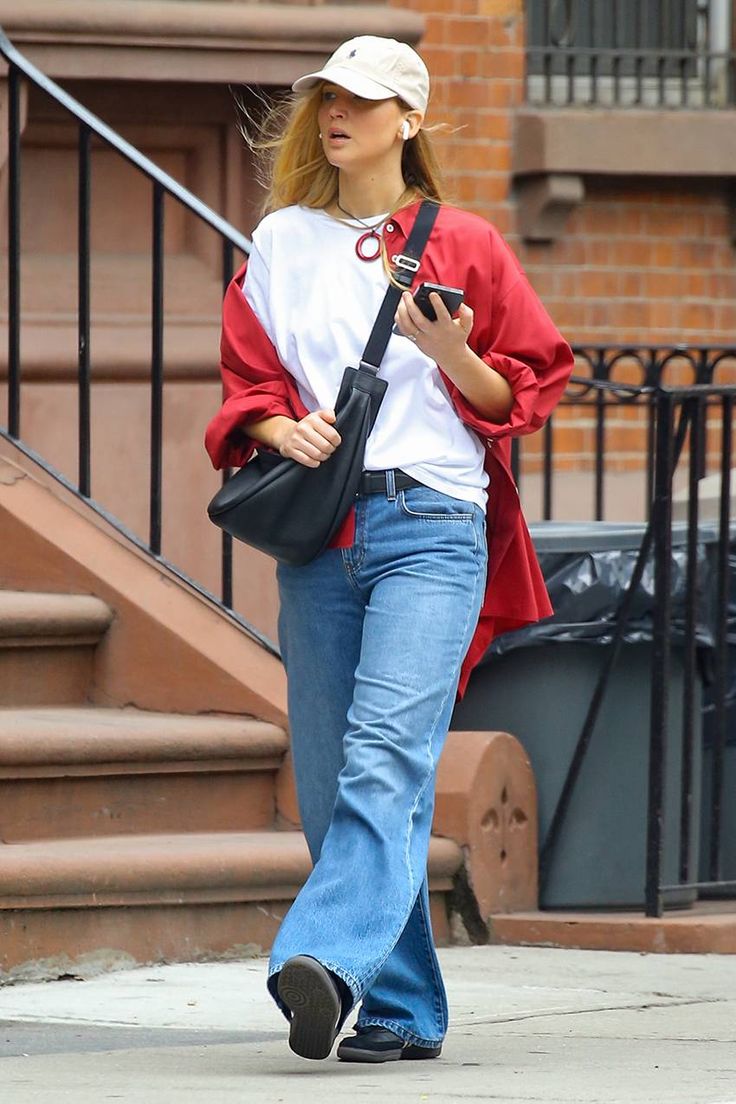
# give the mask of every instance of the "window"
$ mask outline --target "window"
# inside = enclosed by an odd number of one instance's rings
[[[734,61],[729,49],[729,0],[527,0],[528,96],[530,102],[550,104],[598,104],[604,106],[711,107],[733,104]]]

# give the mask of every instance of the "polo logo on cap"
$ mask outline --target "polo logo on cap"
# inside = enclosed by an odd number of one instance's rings
[[[348,57],[351,58],[355,57],[357,54],[357,49],[354,49],[349,53]]]

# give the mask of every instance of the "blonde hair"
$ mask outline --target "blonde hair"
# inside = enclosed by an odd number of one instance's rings
[[[255,158],[256,178],[266,192],[262,207],[263,214],[296,204],[317,209],[325,209],[338,200],[338,170],[326,160],[319,134],[318,116],[323,84],[318,84],[314,89],[273,102],[258,96],[264,114],[257,121],[241,99],[235,98],[241,113],[240,131]],[[417,135],[404,143],[402,155],[402,174],[406,186],[389,215],[419,199],[428,199],[444,203],[444,187],[438,162],[430,136],[432,132],[449,129],[446,123],[420,129]],[[389,263],[382,239],[382,260],[390,282],[398,286]],[[402,109],[411,110],[410,106],[399,99]]]

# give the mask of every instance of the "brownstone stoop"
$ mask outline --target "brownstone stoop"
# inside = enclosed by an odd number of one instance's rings
[[[181,961],[262,953],[268,949],[281,919],[312,867],[300,825],[288,752],[284,675],[281,663],[219,608],[141,550],[5,441],[0,443],[0,801],[0,980],[72,974],[80,961]],[[487,941],[490,912],[536,906],[536,806],[530,767],[517,741],[504,733],[451,733],[439,772],[436,815],[428,865],[436,942]]]

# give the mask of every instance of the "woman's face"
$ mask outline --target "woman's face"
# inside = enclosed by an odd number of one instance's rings
[[[420,112],[403,110],[396,97],[379,101],[362,98],[337,85],[325,83],[322,89],[318,117],[323,149],[329,163],[341,170],[366,168],[402,150],[401,126],[404,120],[409,119],[412,136],[421,118]]]

